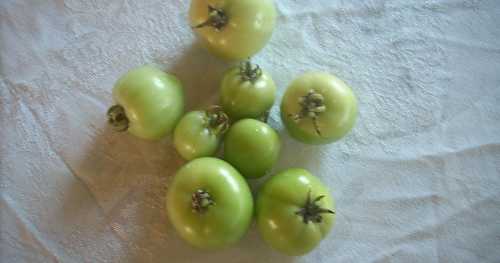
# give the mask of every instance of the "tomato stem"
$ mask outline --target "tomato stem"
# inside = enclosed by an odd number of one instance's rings
[[[320,114],[326,111],[326,107],[324,104],[324,96],[314,90],[310,90],[307,94],[299,98],[298,102],[301,107],[301,111],[296,114],[291,114],[288,116],[292,118],[296,123],[305,118],[311,118],[316,132],[321,137],[321,132],[319,128],[318,122],[317,120]]]
[[[193,193],[192,196],[192,203],[191,203],[193,211],[199,213],[203,213],[207,211],[210,206],[215,205],[215,203],[208,192],[202,189],[199,189]]]
[[[262,71],[258,64],[252,64],[250,60],[246,60],[240,64],[240,75],[244,81],[249,81],[253,83],[261,77],[262,73]]]
[[[300,210],[296,212],[296,214],[302,216],[302,219],[305,224],[307,224],[310,222],[317,223],[321,223],[323,219],[322,214],[328,213],[329,214],[335,214],[335,212],[329,209],[327,209],[320,207],[317,203],[326,196],[322,195],[315,198],[311,198],[311,190],[309,190],[308,193],[305,205]]]
[[[129,121],[126,115],[125,110],[122,106],[117,104],[110,107],[107,112],[108,120],[108,122],[114,130],[118,132],[122,132],[127,130],[129,126]]]
[[[228,22],[229,18],[228,17],[223,9],[213,7],[213,6],[209,5],[208,8],[208,19],[205,21],[195,26],[192,27],[195,28],[200,28],[208,26],[214,27],[218,31],[222,29]]]
[[[221,109],[223,108],[217,105],[215,105],[208,108],[205,112],[207,119],[207,125],[215,135],[221,135],[225,133],[229,128],[229,118],[226,113]]]

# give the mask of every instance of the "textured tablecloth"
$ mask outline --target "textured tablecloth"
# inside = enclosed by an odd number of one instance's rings
[[[269,123],[281,133],[284,149],[274,172],[291,167],[303,167],[320,177],[331,189],[337,201],[337,223],[331,234],[309,255],[295,258],[279,255],[262,242],[254,226],[240,243],[224,251],[206,252],[191,248],[175,233],[165,214],[165,192],[176,170],[185,162],[176,154],[169,137],[159,142],[147,142],[125,134],[113,133],[106,125],[105,113],[111,102],[111,89],[119,76],[135,66],[152,63],[178,76],[186,87],[188,109],[200,109],[216,101],[220,76],[230,65],[215,58],[198,45],[187,23],[188,0],[1,0],[0,5],[0,82],[1,262],[342,262],[500,262],[500,0],[277,0],[278,24],[270,42],[254,60],[271,73],[279,88],[279,95]],[[359,100],[359,116],[355,129],[344,139],[329,146],[307,146],[290,139],[279,120],[277,106],[287,85],[301,73],[311,70],[324,70],[338,75],[352,87]]]

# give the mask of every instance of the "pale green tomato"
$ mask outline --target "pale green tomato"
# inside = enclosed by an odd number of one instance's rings
[[[220,99],[222,107],[232,120],[237,120],[245,118],[259,118],[266,114],[272,106],[274,102],[276,94],[276,87],[270,75],[264,71],[257,65],[254,66],[248,61],[238,67],[234,67],[227,72],[224,76],[221,84]]]
[[[212,53],[224,59],[231,60],[241,60],[246,59],[252,56],[262,49],[270,38],[274,29],[276,17],[276,12],[274,4],[272,0],[192,0],[189,15],[191,24],[206,48]]]
[[[196,158],[214,155],[219,147],[222,136],[229,126],[229,120],[227,116],[220,107],[213,107],[206,111],[192,111],[183,116],[177,125],[174,132],[174,144],[177,151],[184,159],[191,160]]]
[[[338,140],[348,133],[354,125],[357,115],[357,100],[351,89],[343,81],[336,77],[327,73],[315,72],[311,72],[303,75],[293,81],[286,91],[281,104],[281,117],[290,135],[299,141],[310,144],[327,144]]]
[[[190,244],[198,248],[211,249],[223,248],[240,240],[248,230],[253,217],[253,198],[248,185],[239,172],[226,162],[216,158],[204,157],[189,162],[178,171],[168,188],[167,199],[167,214],[174,227],[181,237]]]
[[[257,227],[263,239],[273,248],[285,254],[294,256],[306,254],[315,248],[327,235],[333,227],[335,220],[335,204],[328,189],[319,179],[303,169],[290,169],[273,176],[264,183],[257,196],[256,209]]]
[[[224,142],[224,159],[234,166],[245,178],[256,178],[264,176],[273,166],[276,162],[279,156],[281,144],[279,136],[274,129],[265,123],[254,119],[243,119],[232,125],[225,137]]]
[[[184,95],[182,85],[176,77],[151,66],[143,66],[131,70],[119,79],[116,83],[113,89],[113,95],[116,105],[112,106],[108,112],[109,122],[116,131],[127,131],[138,137],[146,139],[159,139],[171,133],[184,110]]]

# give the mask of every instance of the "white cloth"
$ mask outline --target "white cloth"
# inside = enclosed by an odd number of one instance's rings
[[[0,5],[0,106],[1,236],[1,262],[355,262],[500,262],[500,0],[370,0],[362,1],[326,0],[277,0],[278,23],[271,41],[254,59],[271,74],[280,89],[270,122],[282,135],[283,151],[274,172],[291,167],[303,167],[320,177],[331,189],[337,203],[337,223],[331,234],[310,254],[296,259],[280,255],[262,242],[254,226],[240,243],[223,251],[205,252],[190,247],[177,236],[165,215],[165,191],[175,172],[183,163],[168,138],[159,142],[150,142],[111,132],[106,125],[105,113],[111,102],[111,90],[118,77],[133,67],[153,63],[178,76],[186,87],[188,109],[203,108],[217,100],[218,84],[225,69],[230,66],[199,47],[187,21],[189,0],[128,0],[91,1],[83,0],[1,0]],[[310,70],[322,70],[336,74],[353,87],[359,101],[359,116],[355,129],[344,139],[329,146],[307,146],[294,141],[286,134],[279,119],[278,106],[286,86],[301,73]]]

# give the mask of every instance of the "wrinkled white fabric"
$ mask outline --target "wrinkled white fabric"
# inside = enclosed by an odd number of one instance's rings
[[[93,0],[1,0],[0,5],[0,113],[1,233],[0,254],[2,262],[361,262],[500,262],[500,2],[496,0],[277,0],[278,24],[270,42],[254,60],[271,73],[279,88],[279,95],[269,123],[280,132],[283,143],[281,158],[274,171],[296,166],[308,169],[330,187],[337,202],[337,223],[331,234],[309,255],[296,258],[280,255],[262,242],[254,226],[241,242],[223,251],[205,252],[190,247],[177,236],[165,215],[165,191],[175,172],[183,163],[168,138],[158,142],[143,141],[126,134],[114,134],[106,125],[105,113],[111,102],[111,89],[119,76],[135,66],[151,63],[177,75],[185,85],[189,109],[202,108],[216,101],[218,86],[222,74],[230,65],[212,56],[198,46],[187,22],[188,0]],[[353,88],[359,100],[359,116],[355,129],[344,139],[329,146],[307,146],[290,139],[280,121],[277,106],[287,85],[301,73],[312,70],[328,71],[342,78]]]

